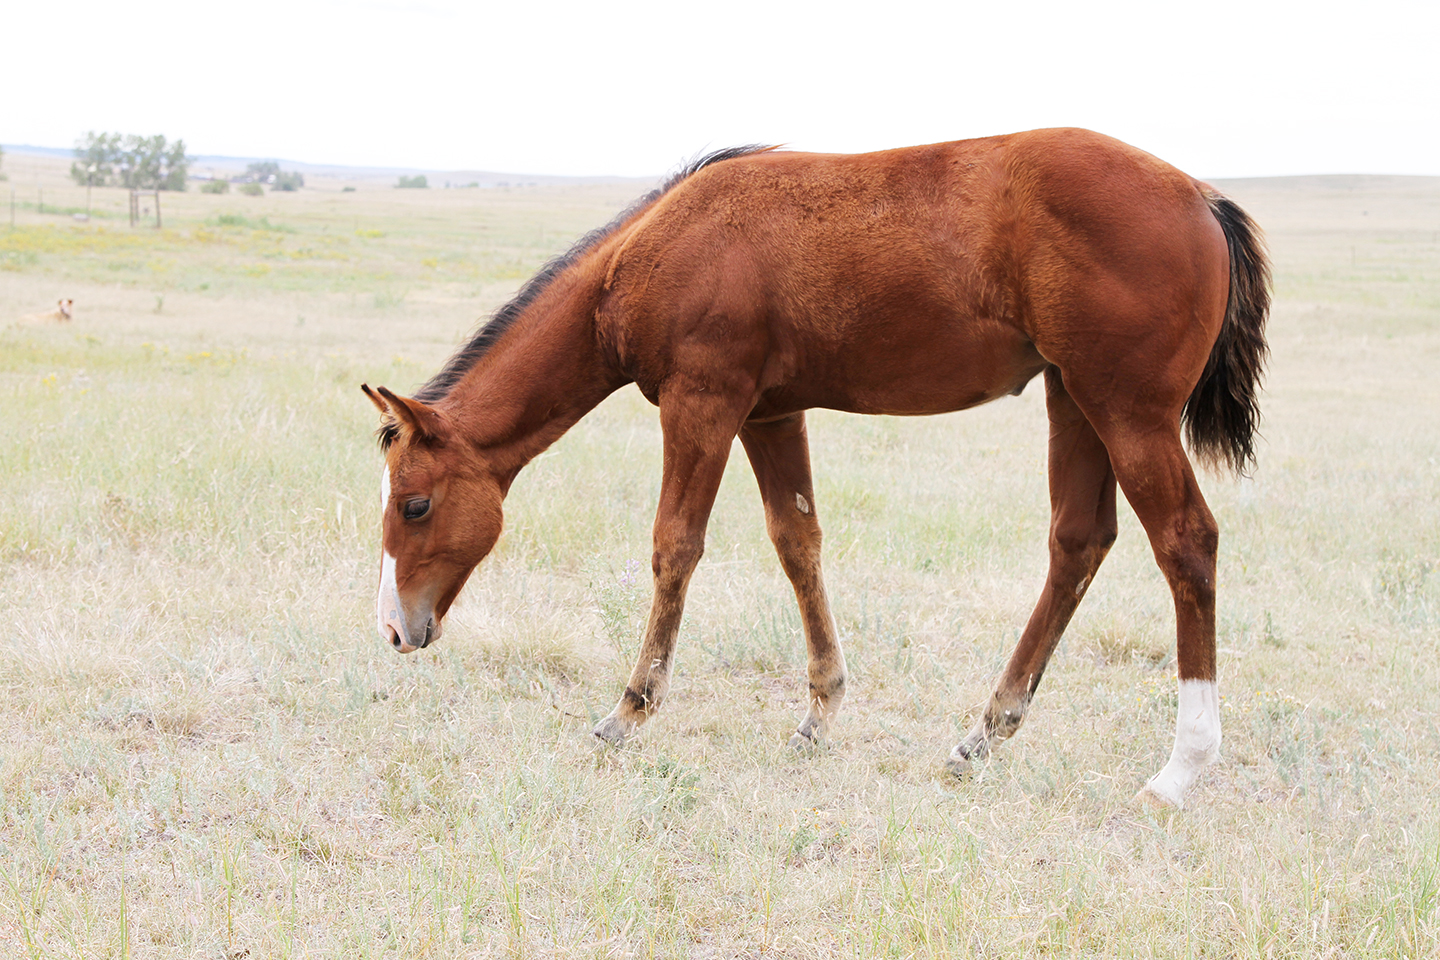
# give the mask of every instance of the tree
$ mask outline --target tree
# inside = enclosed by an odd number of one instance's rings
[[[183,139],[170,144],[162,134],[149,137],[90,132],[76,143],[71,175],[80,185],[116,185],[133,189],[185,190],[189,159],[186,155]]]
[[[412,189],[423,189],[428,188],[428,183],[426,175],[407,176],[401,175],[398,179],[397,188]]]
[[[87,186],[112,184],[115,179],[115,164],[121,149],[122,136],[118,134],[97,133],[91,131],[74,146],[76,159],[71,168],[71,176],[78,184]]]
[[[262,161],[260,162],[253,162],[248,165],[245,176],[248,182],[268,183],[272,177],[276,176],[281,172],[277,161]]]
[[[282,170],[277,161],[263,161],[249,164],[245,176],[249,182],[270,184],[272,191],[293,192],[304,186],[304,178],[301,173],[293,171],[287,172]]]
[[[121,177],[123,186],[138,189],[185,190],[188,159],[185,155],[183,140],[167,146],[166,138],[162,135],[147,137],[129,135],[124,138],[121,155]]]

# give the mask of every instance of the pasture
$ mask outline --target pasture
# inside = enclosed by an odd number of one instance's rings
[[[1047,511],[1043,388],[966,413],[911,421],[813,412],[810,431],[827,579],[853,679],[831,747],[806,759],[785,745],[804,708],[804,647],[793,595],[769,543],[753,478],[737,443],[690,592],[670,697],[634,747],[601,748],[588,732],[624,687],[644,615],[661,443],[654,410],[630,387],[616,394],[519,475],[506,504],[506,535],[467,586],[437,645],[402,658],[375,633],[380,458],[362,380],[408,393],[435,371],[456,343],[544,261],[644,190],[641,183],[417,191],[320,179],[295,195],[165,195],[164,230],[127,226],[123,193],[96,190],[91,220],[61,161],[5,156],[21,207],[0,231],[0,585],[10,628],[0,646],[0,946],[7,957],[207,957],[1430,957],[1440,950],[1440,647],[1440,181],[1417,178],[1325,178],[1221,183],[1267,230],[1277,278],[1259,468],[1251,480],[1201,476],[1221,530],[1218,619],[1224,747],[1177,814],[1130,802],[1172,747],[1176,696],[1172,603],[1138,523],[1122,503],[1119,538],[1057,652],[1023,728],[965,782],[947,776],[942,762],[981,708],[1045,580]],[[15,322],[74,298],[70,324]],[[23,203],[42,184],[47,212]]]

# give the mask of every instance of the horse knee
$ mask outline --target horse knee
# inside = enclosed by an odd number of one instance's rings
[[[1070,570],[1077,576],[1088,576],[1106,555],[1116,539],[1116,526],[1113,522],[1093,521],[1085,524],[1058,524],[1052,529],[1049,544],[1052,567],[1064,570]]]
[[[792,578],[808,570],[818,563],[821,552],[822,535],[817,525],[809,528],[795,524],[781,525],[770,525],[768,531],[773,546],[785,570]]]
[[[667,585],[686,580],[694,570],[704,552],[703,537],[681,537],[657,545],[652,555],[652,572],[657,584]]]
[[[1215,574],[1218,549],[1218,525],[1207,515],[1196,519],[1189,526],[1187,534],[1157,556],[1161,569],[1177,598],[1188,599],[1203,609],[1213,608],[1216,594]]]
[[[1206,510],[1203,515],[1196,521],[1194,538],[1198,548],[1207,556],[1213,560],[1218,554],[1219,536],[1219,529],[1218,524]]]
[[[1187,552],[1165,557],[1161,563],[1162,570],[1177,600],[1187,600],[1202,609],[1213,609],[1216,595],[1214,554]]]

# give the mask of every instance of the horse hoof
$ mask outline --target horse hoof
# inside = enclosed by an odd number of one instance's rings
[[[988,754],[988,743],[982,739],[976,744],[971,742],[971,737],[953,748],[944,765],[946,772],[957,779],[964,780],[969,779],[975,775],[975,764],[985,759]]]
[[[810,735],[797,731],[789,739],[789,748],[799,754],[806,755],[812,755],[822,748],[823,742],[816,736]]]
[[[592,736],[614,747],[620,747],[635,734],[637,725],[632,722],[622,720],[612,714],[601,720],[592,730]]]
[[[1178,798],[1168,797],[1154,789],[1151,784],[1147,784],[1132,798],[1132,804],[1155,811],[1175,811],[1183,808],[1183,802]]]
[[[973,777],[975,773],[975,765],[971,758],[962,752],[961,746],[956,746],[944,763],[944,769],[946,773],[958,780],[967,780]]]
[[[971,732],[967,738],[955,746],[951,753],[949,762],[958,764],[984,760],[988,757],[990,750],[990,741],[981,731]]]

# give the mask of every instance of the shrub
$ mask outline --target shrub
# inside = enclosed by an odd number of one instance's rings
[[[201,185],[200,192],[210,194],[224,194],[229,192],[229,185],[228,181],[222,180],[211,180]]]
[[[206,221],[206,225],[225,227],[236,227],[259,231],[266,231],[292,234],[296,232],[295,228],[282,224],[272,224],[265,215],[254,221],[243,214],[227,213],[221,213]]]
[[[411,177],[404,176],[400,176],[397,184],[397,188],[428,188],[428,182],[425,175],[418,175]]]
[[[263,186],[258,183],[245,183],[240,188],[240,192],[245,195],[250,196],[260,196],[264,194]]]
[[[293,192],[304,186],[304,175],[296,171],[286,172],[282,171],[274,175],[271,181],[271,187],[273,191]]]

